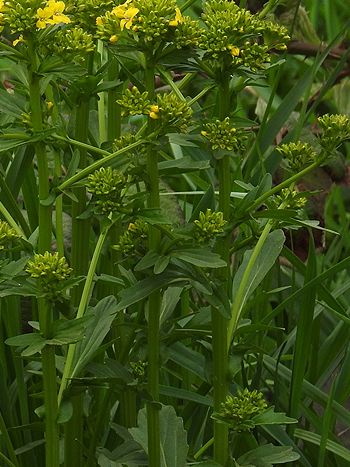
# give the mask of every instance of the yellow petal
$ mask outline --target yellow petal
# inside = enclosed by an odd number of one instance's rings
[[[113,44],[117,42],[118,40],[118,36],[116,35],[112,35],[109,40],[111,44],[112,43]]]
[[[39,19],[36,23],[36,27],[39,29],[45,29],[46,27],[46,22],[44,21]]]
[[[18,43],[23,42],[24,40],[22,35],[20,35],[17,39],[13,41],[12,45],[15,47]]]
[[[235,57],[235,56],[239,56],[240,52],[240,49],[239,48],[235,46],[231,46],[230,49],[230,51],[231,55]]]
[[[150,118],[155,119],[159,119],[159,117],[158,113],[152,112],[150,112],[149,115]]]

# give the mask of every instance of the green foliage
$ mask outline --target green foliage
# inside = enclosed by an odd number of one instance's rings
[[[345,2],[275,1],[262,2],[147,0],[68,0],[0,1],[1,56],[0,127],[0,464],[18,467],[101,466],[202,467],[269,466],[288,463],[308,467],[343,467],[350,460],[346,437],[350,416],[346,406],[349,390],[349,316],[350,282],[347,276],[350,255],[348,171],[350,128],[348,109],[348,29]]]

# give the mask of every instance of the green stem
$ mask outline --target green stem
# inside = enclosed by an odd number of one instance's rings
[[[278,192],[282,189],[288,187],[322,164],[328,156],[326,153],[323,157],[313,163],[312,164],[296,174],[285,180],[268,191],[255,200],[255,202],[250,206],[249,210],[252,211],[260,206],[267,199],[271,196]]]
[[[107,125],[107,129],[108,139],[111,141],[115,139],[120,137],[121,131],[121,108],[119,104],[117,104],[118,96],[118,92],[115,88],[108,91],[107,112],[108,116]],[[113,55],[109,50],[108,53],[108,57],[110,64],[108,70],[108,81],[116,81],[118,78],[119,70],[119,66],[117,61]]]
[[[57,399],[55,352],[55,346],[45,346],[42,351],[42,363],[44,394],[45,420],[45,462],[47,467],[59,467],[59,434],[57,422],[58,410]],[[39,228],[38,251],[40,253],[51,250],[52,228],[52,223],[51,206],[43,202],[48,198],[50,190],[49,183],[49,174],[48,161],[45,144],[39,141],[35,145],[35,150],[37,159],[39,186]],[[34,132],[39,132],[43,131],[43,124],[41,104],[40,81],[40,75],[37,73],[38,61],[32,40],[28,38],[28,45],[30,61],[29,78],[29,95],[32,127]],[[39,320],[41,331],[45,337],[49,337],[51,330],[52,311],[46,300],[38,299]]]
[[[228,320],[213,306],[211,311],[212,321],[212,342],[213,364],[213,373],[214,411],[218,412],[226,399],[228,390],[228,357],[227,332]],[[223,213],[223,217],[226,221],[230,221],[230,197],[231,189],[230,156],[226,154],[218,163],[219,199],[219,204],[218,209]],[[228,456],[228,429],[226,425],[215,420],[214,423],[214,460],[225,466]],[[218,278],[221,282],[221,287],[226,291],[228,291],[229,278],[230,274],[229,267],[230,249],[229,242],[229,235],[217,241],[217,251],[226,262],[227,266],[219,270],[217,274]],[[229,76],[223,78],[218,90],[218,116],[222,121],[229,112],[228,106],[229,98]]]
[[[59,467],[59,433],[57,421],[58,415],[57,392],[57,382],[55,356],[55,347],[47,344],[42,351],[42,364],[45,414],[45,465],[48,467]],[[38,299],[38,303],[40,330],[45,338],[51,338],[52,320],[52,311],[48,302],[44,299]]]
[[[45,346],[42,352],[42,363],[43,377],[45,400],[44,399],[45,413],[45,464],[48,467],[59,467],[59,434],[57,422],[58,413],[57,396],[56,376],[55,355],[55,346]]]
[[[16,232],[20,237],[25,238],[26,238],[23,232],[17,224],[16,222],[8,211],[5,207],[1,201],[0,204],[0,212],[8,223]]]
[[[63,191],[75,183],[76,183],[84,178],[94,171],[107,164],[114,159],[123,154],[145,143],[145,140],[140,140],[127,146],[113,153],[109,153],[103,150],[105,157],[93,163],[84,169],[80,170],[78,173],[71,177],[60,185],[58,186],[58,190]],[[93,146],[85,145],[93,149],[97,148],[91,147]],[[62,139],[60,138],[56,137],[58,139]],[[72,140],[69,141],[72,142]]]
[[[43,253],[51,249],[52,228],[51,205],[47,205],[47,203],[42,203],[48,198],[50,190],[49,181],[49,175],[48,162],[45,145],[43,142],[38,141],[35,145],[35,150],[37,159],[39,186],[39,229],[38,252]],[[31,119],[34,132],[39,132],[43,131],[40,87],[40,77],[34,71],[30,70],[29,90],[30,96]],[[34,53],[32,55],[32,63],[35,64],[36,60]]]
[[[100,234],[93,255],[87,275],[77,313],[75,320],[76,319],[82,318],[85,312],[91,295],[93,284],[94,276],[97,265],[109,228],[108,225]],[[64,391],[67,388],[69,380],[74,374],[73,364],[76,348],[76,344],[69,344],[67,356],[60,387],[58,397],[58,405],[61,404]]]
[[[214,438],[212,438],[206,442],[194,455],[194,459],[197,460],[201,457],[204,452],[214,443]]]
[[[148,446],[149,463],[150,467],[158,467],[160,464],[160,441],[159,408],[157,403],[159,400],[159,381],[160,359],[160,334],[159,330],[160,322],[160,314],[161,298],[160,291],[156,291],[149,296],[148,305],[148,390],[152,400],[147,405]],[[147,153],[147,162],[148,190],[149,194],[148,203],[148,208],[160,208],[158,157],[157,152],[150,150]],[[151,58],[146,59],[145,81],[147,90],[151,100],[154,96],[154,66]],[[160,240],[160,232],[155,226],[149,225],[149,250],[158,251]]]

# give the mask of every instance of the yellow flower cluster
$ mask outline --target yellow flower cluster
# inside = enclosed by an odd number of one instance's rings
[[[118,19],[119,23],[118,25],[121,32],[124,28],[130,30],[133,24],[134,19],[140,10],[132,5],[132,0],[127,0],[126,2],[113,8],[111,12],[106,14],[104,17],[100,16],[96,18],[96,24],[99,28],[105,26],[106,21]],[[118,39],[118,34],[111,34],[109,40],[113,45]]]
[[[49,26],[64,23],[62,24],[67,24],[71,22],[68,16],[66,16],[63,12],[65,8],[65,3],[62,1],[51,0],[47,0],[45,8],[39,8],[37,11],[37,15],[38,21],[37,19],[36,25],[38,29],[44,29]]]
[[[131,0],[127,0],[124,4],[116,6],[112,11],[112,14],[116,16],[116,17],[120,19],[120,29],[123,30],[125,26],[126,29],[131,29],[132,24],[135,16],[136,16],[139,11],[139,9],[132,6]]]

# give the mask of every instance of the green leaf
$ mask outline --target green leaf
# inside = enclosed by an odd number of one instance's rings
[[[271,467],[275,464],[282,464],[295,461],[300,458],[299,454],[293,451],[293,448],[286,446],[275,446],[271,444],[267,444],[259,447],[250,451],[242,456],[238,460],[238,465],[242,467]]]
[[[58,320],[54,321],[53,326],[53,333],[52,338],[47,341],[47,345],[63,345],[77,342],[83,338],[89,320],[92,319],[92,316],[87,315],[79,319],[67,320]]]
[[[289,417],[285,415],[285,413],[274,412],[273,407],[270,407],[269,409],[264,412],[253,417],[252,420],[253,421],[255,425],[271,425],[275,424],[279,425],[288,424],[298,423],[298,420]]]
[[[251,188],[246,195],[238,205],[237,208],[237,215],[239,215],[249,208],[252,203],[262,195],[271,189],[272,185],[272,178],[271,174],[267,173],[262,179],[259,185]],[[236,182],[239,186],[241,185]]]
[[[71,418],[73,414],[73,406],[71,401],[69,400],[63,400],[59,408],[59,412],[58,416],[57,423],[62,424],[68,422]]]
[[[162,224],[164,225],[168,225],[172,224],[171,220],[164,215],[161,209],[150,208],[140,211],[138,217],[148,223],[152,225]]]
[[[283,231],[279,229],[272,232],[268,235],[264,244],[260,252],[250,273],[248,282],[244,291],[244,296],[240,305],[238,317],[246,302],[249,297],[262,281],[274,264],[282,249],[285,239]],[[235,297],[239,288],[242,278],[253,251],[252,249],[245,252],[242,263],[238,269],[233,281],[232,288],[232,297]]]
[[[8,338],[5,342],[8,345],[12,346],[25,347],[34,343],[43,342],[45,342],[45,339],[38,333],[26,333],[28,334],[23,334]]]
[[[28,334],[24,334],[12,337],[6,340],[5,343],[11,346],[24,347],[24,349],[21,353],[22,356],[25,357],[33,355],[40,352],[44,347],[46,343],[45,339],[38,333],[30,333]]]
[[[91,360],[99,348],[110,329],[112,323],[116,315],[117,309],[117,303],[115,297],[111,296],[108,296],[99,301],[96,306],[87,310],[85,316],[92,317],[86,329],[86,334],[84,339],[77,344],[75,355],[76,356],[73,370],[71,376],[76,377]]]
[[[227,266],[227,263],[223,260],[221,258],[219,254],[213,253],[207,249],[185,249],[181,250],[171,251],[171,256],[199,267],[218,268]]]
[[[186,433],[183,427],[183,420],[176,415],[175,409],[171,406],[162,406],[159,413],[160,425],[160,448],[161,452],[160,467],[185,467],[187,458],[188,448]],[[148,453],[148,443],[147,420],[146,409],[139,410],[138,419],[138,428],[130,428],[129,431],[136,442],[137,442],[142,446],[146,453]]]
[[[167,161],[163,161],[158,164],[159,170],[160,175],[171,175],[203,170],[210,168],[210,164],[209,160],[203,161],[195,161],[190,157],[183,157],[183,158]]]
[[[174,275],[166,272],[161,275],[156,276],[147,278],[137,282],[129,288],[124,290],[120,294],[121,299],[117,306],[117,311],[121,310],[128,307],[133,304],[148,297],[151,293],[168,285],[173,282],[180,282],[186,280],[183,276],[175,279]]]
[[[156,252],[152,250],[146,253],[136,265],[134,269],[136,271],[142,271],[149,268],[154,266],[159,258],[160,258],[160,255]]]

